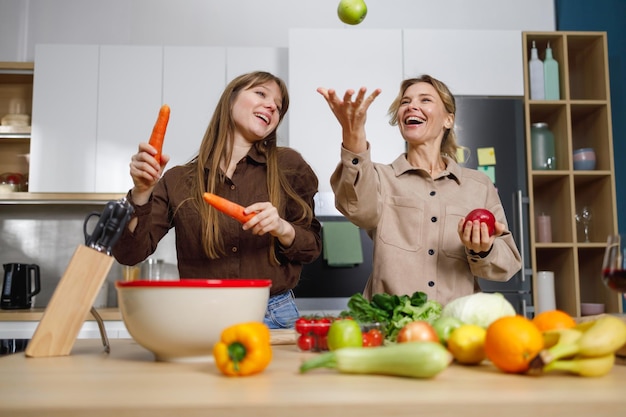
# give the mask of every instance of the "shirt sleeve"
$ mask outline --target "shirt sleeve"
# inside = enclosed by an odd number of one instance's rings
[[[364,153],[355,154],[341,146],[341,160],[331,177],[331,186],[335,195],[335,202],[336,208],[357,226],[367,230],[376,229],[382,207],[382,197],[380,193],[380,183],[375,166],[371,159],[369,142],[367,149]]]
[[[148,202],[140,206],[133,203],[131,190],[127,194],[127,198],[134,209],[132,217],[137,219],[137,225],[132,233],[127,226],[125,227],[118,241],[112,249],[112,254],[119,263],[126,265],[135,265],[143,261],[155,251],[159,242],[169,229],[168,211],[167,210],[168,205],[166,197],[165,186],[165,176],[156,186]]]
[[[279,260],[294,263],[310,263],[316,260],[319,256],[321,252],[321,224],[314,215],[310,223],[303,219],[299,219],[301,212],[299,207],[293,199],[287,202],[285,219],[295,228],[295,236],[292,245],[287,248],[277,244],[277,256]],[[289,159],[290,171],[294,174],[287,176],[292,188],[311,208],[315,214],[314,197],[318,190],[318,180],[316,175],[312,169],[297,152],[294,151],[289,153]]]

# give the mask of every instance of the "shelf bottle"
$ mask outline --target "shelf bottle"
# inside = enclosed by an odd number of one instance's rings
[[[559,79],[559,73],[558,62],[554,59],[550,43],[547,44],[545,58],[543,63],[544,69],[544,82],[545,100],[560,100]]]
[[[540,100],[545,98],[544,83],[544,67],[543,62],[539,59],[535,41],[532,41],[531,56],[529,63],[530,93],[531,100]]]

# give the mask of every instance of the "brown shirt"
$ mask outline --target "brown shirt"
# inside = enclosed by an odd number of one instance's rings
[[[240,223],[224,215],[220,215],[220,230],[223,238],[225,254],[218,259],[210,259],[204,253],[201,241],[201,221],[198,213],[189,202],[182,203],[190,196],[189,169],[183,166],[177,166],[165,172],[163,176],[154,189],[151,199],[146,205],[135,207],[138,224],[133,233],[126,229],[113,249],[113,254],[120,263],[130,265],[139,263],[155,251],[158,243],[171,228],[175,228],[178,267],[181,278],[268,278],[272,280],[271,295],[279,294],[297,286],[303,264],[313,262],[319,255],[321,250],[320,223],[315,217],[310,225],[298,220],[299,214],[297,205],[291,200],[287,202],[284,219],[290,222],[295,229],[295,240],[289,248],[283,248],[276,242],[276,256],[280,263],[279,267],[270,263],[269,247],[272,237],[268,234],[261,236],[254,235],[249,231],[243,231]],[[256,202],[270,201],[266,181],[266,158],[253,147],[245,158],[240,161],[232,177],[218,187],[217,194],[240,204],[244,207]],[[313,197],[317,193],[318,181],[312,169],[295,150],[288,148],[279,148],[278,163],[292,187],[313,209]]]
[[[361,154],[354,154],[342,148],[340,162],[331,178],[337,208],[356,225],[368,231],[374,242],[373,270],[364,292],[366,297],[383,292],[400,295],[423,291],[428,297],[444,304],[457,297],[473,293],[478,289],[475,277],[505,282],[521,269],[521,259],[512,235],[508,232],[495,239],[491,251],[484,257],[469,252],[461,242],[457,232],[458,222],[474,208],[488,208],[500,223],[508,224],[495,186],[486,175],[478,171],[461,167],[450,158],[445,158],[447,169],[434,179],[425,171],[412,167],[403,153],[391,164],[378,164],[371,161],[369,149]]]

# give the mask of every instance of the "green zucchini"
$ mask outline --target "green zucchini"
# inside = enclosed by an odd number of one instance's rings
[[[302,363],[299,372],[304,373],[317,368],[331,368],[343,373],[370,374],[376,374],[420,378],[431,378],[447,368],[453,358],[450,352],[440,343],[422,341],[424,342],[408,342],[378,347],[370,347],[366,348],[358,347],[353,348],[349,347],[321,354]]]

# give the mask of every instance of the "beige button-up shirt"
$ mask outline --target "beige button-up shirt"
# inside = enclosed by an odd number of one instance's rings
[[[421,291],[444,305],[453,299],[479,290],[475,277],[498,281],[507,281],[521,269],[521,258],[511,233],[507,232],[497,238],[488,254],[483,257],[472,253],[462,244],[457,232],[458,222],[474,208],[486,208],[493,212],[498,221],[508,225],[498,192],[489,177],[479,171],[461,167],[452,158],[444,158],[447,168],[434,179],[425,170],[412,167],[406,159],[406,154],[401,155],[391,164],[372,163],[369,149],[361,154],[352,153],[342,147],[341,160],[331,178],[337,209],[356,225],[366,230],[373,240],[373,269],[363,294],[368,298],[377,292],[401,295]]]

